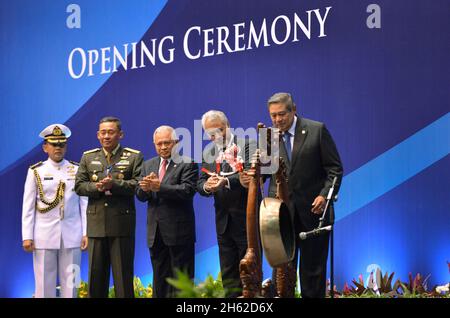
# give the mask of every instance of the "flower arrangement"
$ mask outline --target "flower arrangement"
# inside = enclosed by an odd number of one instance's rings
[[[242,172],[243,170],[243,165],[244,161],[241,156],[237,155],[240,153],[240,147],[234,143],[233,142],[230,146],[225,149],[225,151],[221,151],[216,159],[216,163],[219,164],[223,162],[224,161],[228,163],[233,170],[235,173],[235,171]]]
[[[359,275],[358,280],[353,279],[351,288],[346,282],[343,288],[342,292],[337,291],[336,286],[333,287],[334,291],[334,297],[339,298],[354,298],[359,297],[366,298],[370,297],[391,298],[450,298],[450,294],[448,288],[448,284],[443,286],[436,286],[429,291],[427,282],[430,276],[429,274],[424,280],[422,275],[418,272],[414,277],[410,272],[408,276],[408,282],[403,282],[399,279],[396,280],[392,286],[394,272],[390,274],[387,271],[383,276],[380,269],[377,269],[374,278],[372,272],[369,280],[369,284],[365,285],[362,275]],[[327,296],[330,295],[330,285],[327,281]]]

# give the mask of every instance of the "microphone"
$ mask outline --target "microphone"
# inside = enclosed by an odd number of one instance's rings
[[[337,181],[337,177],[335,176],[332,182],[332,186],[330,188],[326,199],[329,200],[331,199],[334,191],[335,185]]]
[[[333,179],[332,184],[327,195],[325,208],[324,209],[323,214],[319,220],[320,220],[318,227],[319,229],[322,228],[323,223],[327,212],[328,212],[328,208],[334,192],[335,185],[337,181],[337,177],[336,175]],[[337,200],[337,194],[336,194],[333,199],[333,200]],[[316,230],[318,230],[317,228]]]
[[[300,239],[303,240],[308,239],[308,238],[320,235],[323,233],[331,231],[332,227],[333,226],[329,225],[328,226],[315,229],[308,232],[301,232],[299,235]]]

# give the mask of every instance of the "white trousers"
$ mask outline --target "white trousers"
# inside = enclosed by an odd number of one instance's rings
[[[33,262],[35,281],[35,298],[52,298],[56,297],[57,276],[59,277],[60,287],[60,298],[73,298],[77,296],[75,282],[76,275],[80,275],[79,271],[81,260],[81,252],[80,248],[64,248],[63,242],[61,238],[61,245],[60,249],[36,249],[33,253]]]

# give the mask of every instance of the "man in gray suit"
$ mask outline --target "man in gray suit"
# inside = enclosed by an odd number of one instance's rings
[[[105,117],[100,122],[97,136],[102,147],[84,152],[76,177],[75,188],[76,194],[89,197],[87,212],[87,229],[89,257],[89,297],[108,297],[111,264],[114,279],[115,297],[134,298],[133,277],[136,215],[135,208],[134,195],[141,169],[143,158],[139,151],[122,147],[119,142],[123,135],[120,119],[112,117]]]

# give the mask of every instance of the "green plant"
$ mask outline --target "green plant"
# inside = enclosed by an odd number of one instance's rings
[[[371,283],[366,287],[362,275],[359,275],[358,280],[352,279],[353,286],[349,286],[346,282],[341,293],[333,286],[335,298],[339,298],[343,297],[348,298],[421,298],[425,297],[450,298],[450,294],[449,285],[440,286],[436,286],[429,292],[427,282],[430,275],[423,279],[423,276],[419,274],[413,277],[411,272],[408,277],[408,282],[402,282],[399,278],[393,283],[395,272],[383,274],[379,268],[375,274],[375,279],[371,273]],[[190,298],[222,298],[232,293],[241,292],[240,288],[228,289],[224,288],[220,272],[216,280],[212,275],[208,275],[204,281],[197,284],[192,281],[187,273],[176,269],[175,274],[175,278],[168,278],[167,281],[177,289],[175,297]],[[152,298],[153,292],[151,284],[145,287],[139,277],[134,277],[134,292],[136,298]],[[88,298],[88,284],[82,281],[78,290],[77,296],[80,298]],[[109,291],[109,297],[114,299],[115,295],[114,287],[111,287]],[[327,297],[329,297],[330,282],[327,282]],[[302,296],[297,288],[295,296],[297,298]]]
[[[168,278],[167,281],[178,290],[175,297],[182,298],[224,298],[230,293],[237,292],[241,290],[238,288],[228,289],[224,288],[220,273],[219,274],[217,279],[214,279],[212,275],[208,275],[205,280],[197,285],[194,284],[187,273],[179,270],[175,270],[176,278]]]
[[[134,294],[135,298],[151,298],[153,294],[153,292],[151,284],[150,284],[146,287],[143,285],[141,280],[139,277],[135,276],[133,281],[134,289]],[[88,283],[83,281],[81,281],[80,286],[78,289],[77,296],[79,298],[88,298]],[[114,286],[113,286],[109,288],[108,297],[109,298],[115,298],[115,291]]]
[[[88,284],[86,282],[82,281],[81,280],[80,286],[77,291],[77,297],[80,298],[87,298],[88,296]]]
[[[397,279],[392,287],[392,283],[394,276],[394,272],[390,274],[387,271],[383,276],[381,271],[378,269],[376,273],[376,288],[365,286],[362,275],[359,276],[358,281],[353,278],[352,282],[354,286],[350,287],[346,282],[342,292],[342,297],[347,297],[351,298],[356,297],[361,297],[365,298],[369,297],[386,298],[411,298],[450,297],[450,292],[441,293],[436,290],[437,286],[436,286],[430,291],[428,291],[427,282],[430,275],[428,275],[424,280],[419,273],[413,278],[411,272],[408,277],[409,279],[407,283],[403,282],[399,279]]]
[[[115,289],[113,285],[112,287],[110,287],[108,294],[108,298],[115,298]]]
[[[147,287],[144,286],[140,278],[135,276],[134,279],[134,292],[135,298],[152,298],[153,294],[153,290],[151,284],[149,283]]]

